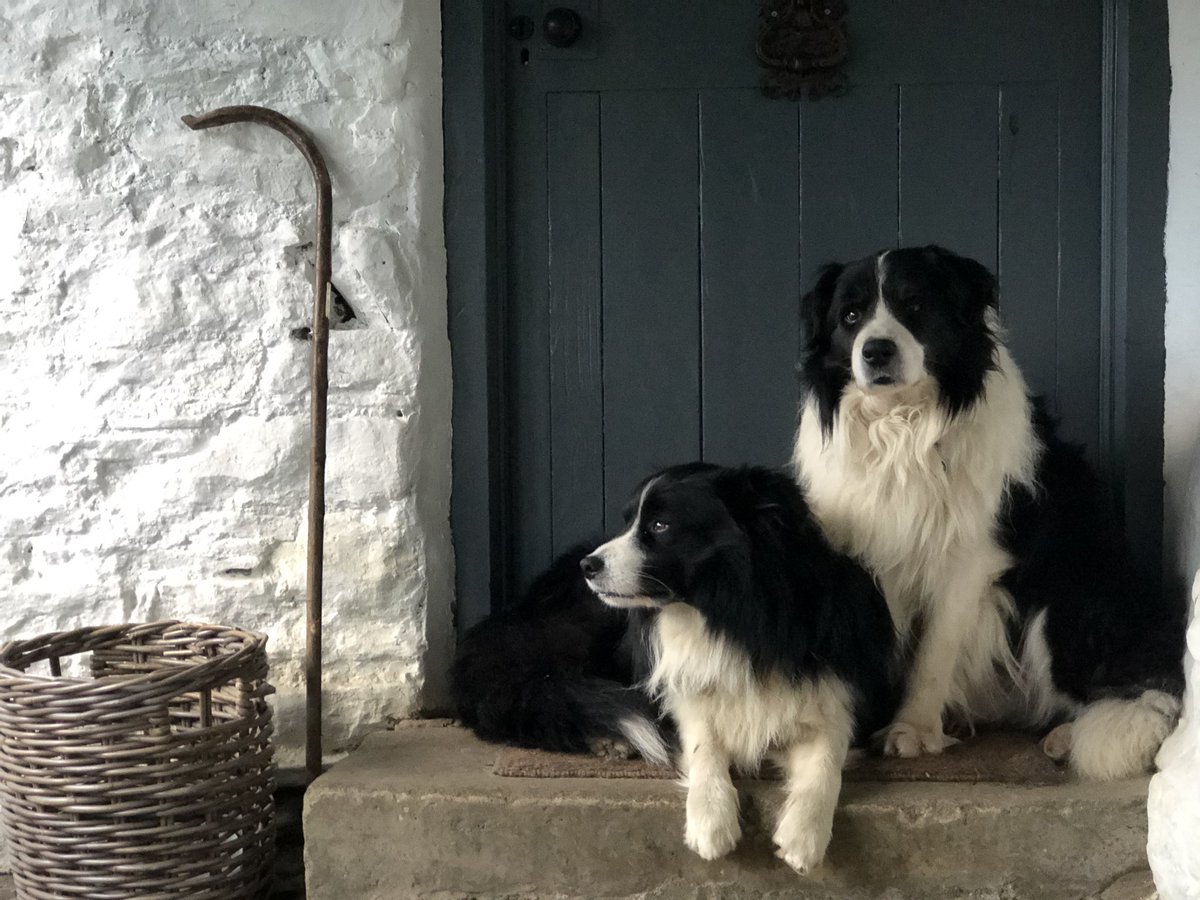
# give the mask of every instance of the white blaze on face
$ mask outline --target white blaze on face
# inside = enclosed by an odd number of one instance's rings
[[[851,353],[851,367],[856,384],[865,390],[906,386],[920,381],[925,375],[924,348],[908,328],[896,319],[884,300],[885,264],[886,252],[877,257],[876,272],[878,294],[870,318],[862,326],[855,337]],[[896,349],[894,360],[887,374],[894,378],[894,384],[881,386],[874,383],[880,372],[871,368],[863,355],[864,346],[871,340],[887,340],[892,342]]]
[[[642,572],[645,560],[644,552],[637,539],[637,534],[644,501],[653,484],[653,479],[642,491],[637,512],[626,531],[597,548],[591,555],[603,561],[603,568],[593,577],[587,579],[588,587],[609,605],[624,608],[645,606],[656,607],[660,604],[644,595],[641,588]]]

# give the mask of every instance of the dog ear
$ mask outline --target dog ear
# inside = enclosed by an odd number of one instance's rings
[[[962,285],[965,289],[965,295],[960,297],[966,308],[976,314],[981,314],[989,307],[996,308],[998,300],[997,280],[990,270],[978,261],[955,253],[938,245],[930,245],[925,248],[926,255],[934,261],[950,276],[952,284]]]
[[[778,608],[764,595],[750,548],[742,543],[727,545],[707,561],[696,584],[691,602],[704,618],[711,633],[724,636],[745,652],[754,670],[763,675],[777,666],[780,660]]]
[[[804,332],[805,343],[810,344],[816,340],[823,330],[829,314],[837,281],[844,269],[844,265],[840,263],[830,263],[822,267],[813,288],[802,297],[800,302],[801,322]]]
[[[746,481],[751,470],[731,470],[718,486],[718,491],[732,519],[727,529],[717,538],[717,545],[697,570],[691,602],[706,620],[712,632],[728,637],[747,654],[754,669],[759,672],[769,671],[778,662],[779,596],[788,585],[778,578],[774,563],[790,550],[778,546],[779,530],[776,520],[781,511],[770,505],[765,509],[757,502],[762,499],[755,485]]]
[[[712,622],[726,627],[740,618],[739,612],[745,608],[754,588],[752,567],[748,550],[742,539],[722,542],[696,569],[692,582],[693,589],[690,603]]]

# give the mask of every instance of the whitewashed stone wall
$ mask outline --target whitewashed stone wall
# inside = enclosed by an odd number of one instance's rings
[[[1168,209],[1165,240],[1167,271],[1166,349],[1165,496],[1168,563],[1173,574],[1195,573],[1200,567],[1200,350],[1200,211],[1200,5],[1194,0],[1171,0],[1169,5],[1172,82]],[[1164,746],[1158,758],[1160,772],[1152,779],[1149,806],[1149,856],[1162,900],[1200,899],[1200,572],[1193,588],[1186,668],[1188,687],[1181,724]]]
[[[334,184],[334,280],[356,311],[360,328],[332,333],[326,579],[326,748],[335,752],[371,726],[440,702],[451,631],[452,557],[449,537],[450,383],[442,212],[441,66],[439,0],[371,0],[346,6],[319,0],[7,0],[0,8],[0,639],[105,622],[178,617],[237,624],[269,633],[283,762],[298,761],[302,738],[308,343],[289,334],[310,321],[311,288],[295,246],[310,241],[314,208],[311,176],[297,149],[274,132],[251,124],[191,133],[179,116],[239,102],[273,106],[307,126],[327,156]]]

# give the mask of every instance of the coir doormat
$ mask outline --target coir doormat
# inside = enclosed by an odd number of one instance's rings
[[[948,748],[941,755],[904,759],[858,754],[844,772],[844,780],[858,782],[989,782],[1032,785],[1058,784],[1071,780],[1067,770],[1050,759],[1043,753],[1036,738],[1025,734],[997,732],[978,735]],[[505,777],[674,779],[678,776],[674,770],[652,764],[640,759],[624,760],[507,747],[499,753],[493,773]],[[759,776],[768,779],[781,777],[779,772],[769,768]]]

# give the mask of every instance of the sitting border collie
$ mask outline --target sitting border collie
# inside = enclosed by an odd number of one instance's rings
[[[801,365],[804,397],[794,453],[795,472],[815,516],[835,546],[861,560],[877,577],[910,658],[905,701],[882,737],[884,752],[905,757],[939,752],[953,740],[944,734],[943,714],[959,725],[983,721],[1043,728],[1065,720],[1042,742],[1047,754],[1070,762],[1085,778],[1112,779],[1146,771],[1177,717],[1182,689],[1183,609],[1147,587],[1133,570],[1102,489],[1078,448],[1059,440],[1039,403],[1031,398],[998,324],[995,280],[985,266],[935,246],[887,251],[847,264],[829,265],[801,304],[808,339]]]
[[[649,693],[663,704],[679,728],[680,765],[688,788],[685,842],[706,860],[729,853],[740,837],[737,797],[729,766],[753,771],[769,756],[787,772],[786,799],[774,836],[782,859],[802,874],[821,861],[829,841],[843,764],[851,743],[888,722],[899,695],[894,633],[884,598],[865,570],[830,547],[810,515],[801,491],[787,472],[760,468],[727,469],[696,462],[660,471],[639,487],[626,514],[627,529],[579,561],[584,577],[570,578],[566,568],[577,555],[560,558],[522,609],[481,623],[465,640],[454,673],[463,719],[485,738],[577,750],[625,737],[645,755],[652,731],[642,697],[612,680],[599,684],[595,678],[612,660],[588,658],[598,649],[640,643],[623,641],[618,610],[632,610],[642,636]],[[579,596],[580,588],[594,592],[607,606]],[[621,662],[628,673],[638,666]]]

